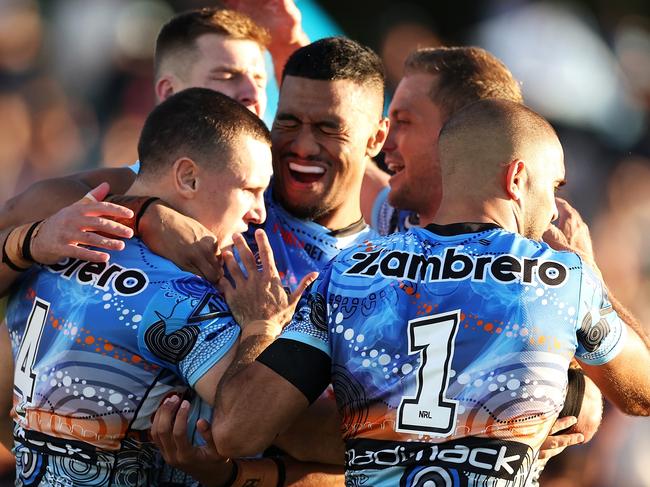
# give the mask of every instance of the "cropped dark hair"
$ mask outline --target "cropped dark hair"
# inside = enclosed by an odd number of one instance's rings
[[[271,146],[271,141],[269,131],[261,120],[241,104],[222,94],[206,88],[191,88],[179,92],[158,105],[148,116],[141,133],[138,145],[138,154],[141,165],[140,176],[147,176],[168,169],[180,157],[189,157],[199,164],[220,167],[226,167],[243,136],[250,136]]]
[[[519,103],[523,102],[520,86],[506,66],[498,59],[486,50],[476,47],[444,47],[442,48],[422,48],[411,53],[405,62],[405,74],[424,73],[435,75],[436,79],[432,86],[430,93],[430,99],[444,111],[443,115],[449,117],[465,106],[476,101],[489,98],[497,98]]]
[[[195,48],[197,38],[205,34],[216,34],[239,40],[250,40],[259,44],[261,49],[267,48],[270,40],[270,34],[245,14],[226,8],[217,6],[193,10],[181,13],[171,18],[161,29],[157,37],[154,57],[155,77],[159,77],[163,62],[173,56],[187,56],[188,52]]]
[[[332,81],[341,80],[349,80],[361,85],[369,85],[379,90],[383,93],[385,77],[383,65],[379,57],[373,50],[350,39],[342,37],[329,37],[314,42],[295,51],[289,58],[283,70],[282,79],[288,76],[302,77],[307,79]]]

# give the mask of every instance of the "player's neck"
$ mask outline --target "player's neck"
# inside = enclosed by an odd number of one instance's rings
[[[355,207],[349,208],[350,204],[344,207],[338,208],[330,212],[329,213],[314,220],[317,223],[330,230],[334,231],[346,228],[356,223],[363,218],[359,204]]]
[[[445,225],[455,223],[471,222],[476,223],[494,223],[507,230],[513,231],[517,232],[517,227],[511,214],[505,210],[499,202],[495,200],[472,201],[464,200],[447,200],[443,198],[443,200],[435,216],[430,221],[422,220],[423,224],[434,223],[440,225]]]
[[[136,180],[125,194],[128,196],[141,196],[156,197],[173,206],[175,198],[172,191],[168,190],[168,185],[163,181],[154,181],[150,182],[136,177]]]

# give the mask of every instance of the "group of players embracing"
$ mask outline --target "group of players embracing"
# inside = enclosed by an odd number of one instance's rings
[[[650,415],[650,342],[635,319],[609,294],[594,259],[588,229],[574,208],[554,194],[565,182],[563,151],[552,125],[524,105],[519,85],[501,61],[477,47],[422,48],[412,53],[384,118],[384,68],[374,51],[342,36],[307,42],[294,3],[278,1],[272,15],[244,0],[236,9],[213,7],[175,15],[160,31],[155,50],[155,93],[160,103],[149,115],[140,134],[136,164],[39,182],[6,203],[0,215],[3,290],[8,296],[0,405],[8,414],[0,425],[0,440],[15,451],[19,486],[366,486],[533,486],[546,460],[570,445],[590,440],[601,421],[602,394],[627,414]],[[271,132],[259,118],[266,108],[264,50],[271,52],[281,90]],[[372,162],[382,149],[391,177]]]

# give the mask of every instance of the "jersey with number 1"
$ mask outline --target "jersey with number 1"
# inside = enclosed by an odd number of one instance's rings
[[[193,386],[237,341],[239,330],[220,294],[207,281],[181,270],[169,261],[150,252],[139,239],[130,239],[122,252],[111,252],[108,263],[93,263],[72,259],[41,268],[26,277],[11,298],[7,318],[16,363],[14,393],[16,432],[17,485],[78,485],[134,487],[156,485],[158,467],[154,448],[148,437],[152,416],[163,399],[173,392],[182,392]]]
[[[569,363],[574,355],[587,364],[601,364],[613,358],[622,347],[626,328],[610,305],[600,282],[574,253],[553,251],[546,245],[487,224],[458,224],[414,229],[347,250],[329,264],[301,300],[293,320],[280,337],[258,359],[298,387],[312,401],[331,379],[342,419],[342,430],[346,445],[346,485],[401,486],[524,486],[539,449],[563,405]]]

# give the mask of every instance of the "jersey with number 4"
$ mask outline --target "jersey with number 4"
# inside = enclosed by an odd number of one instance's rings
[[[148,486],[156,484],[157,468],[156,452],[148,437],[152,416],[164,398],[173,392],[183,392],[194,385],[237,341],[239,329],[218,292],[204,280],[181,270],[170,262],[150,252],[139,239],[130,239],[122,252],[112,252],[108,263],[93,263],[72,259],[41,268],[27,276],[12,297],[7,316],[15,360],[14,398],[16,431],[17,485],[36,485]]]
[[[587,364],[601,364],[612,359],[622,347],[626,328],[609,303],[600,282],[574,253],[552,251],[548,246],[488,224],[459,224],[429,227],[372,241],[365,247],[350,248],[331,262],[302,298],[294,318],[281,335],[258,359],[297,386],[310,401],[332,380],[342,420],[342,431],[346,444],[346,486],[523,486],[541,445],[563,405],[569,363],[574,355]]]

